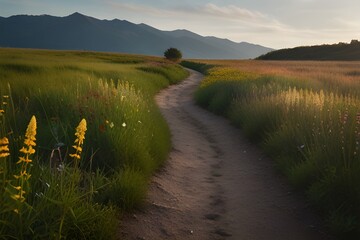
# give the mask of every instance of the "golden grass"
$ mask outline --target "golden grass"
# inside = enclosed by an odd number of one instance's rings
[[[329,61],[277,61],[243,60],[195,60],[198,62],[217,66],[223,68],[225,67],[235,69],[241,72],[249,72],[259,74],[291,77],[299,79],[311,79],[311,81],[333,81],[337,83],[348,84],[357,84],[360,80],[360,62],[358,61],[349,62],[333,61],[329,62]]]
[[[218,61],[206,60],[199,63],[213,65],[211,69],[200,64],[193,63],[193,68],[206,69],[207,74],[196,95],[196,99],[199,104],[217,113],[223,114],[231,119],[235,125],[239,126],[250,139],[261,143],[267,153],[275,159],[277,165],[295,186],[304,190],[310,201],[324,213],[327,223],[333,231],[350,239],[359,239],[360,233],[360,188],[358,187],[360,179],[360,156],[359,152],[360,134],[360,62],[326,62],[304,61]],[[190,67],[192,63],[184,63]]]

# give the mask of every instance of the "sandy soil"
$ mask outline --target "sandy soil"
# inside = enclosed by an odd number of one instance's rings
[[[193,93],[203,76],[197,72],[191,71],[190,77],[179,85],[172,86],[159,94],[155,99],[168,122],[172,133],[173,148],[166,164],[153,178],[144,208],[124,217],[119,235],[120,239],[137,240],[186,239],[207,240],[218,239],[251,240],[283,240],[290,239],[295,240],[330,239],[322,230],[320,222],[309,210],[304,199],[296,195],[286,183],[286,180],[275,171],[271,160],[266,158],[259,149],[248,142],[239,129],[234,128],[226,119],[212,114],[196,106],[193,101]]]

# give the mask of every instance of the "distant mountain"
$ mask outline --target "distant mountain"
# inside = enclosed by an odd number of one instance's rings
[[[287,49],[283,49],[275,51],[270,52],[259,57],[256,59],[263,60],[360,60],[360,42],[357,40],[353,40],[349,43],[341,43],[329,45],[306,46]]]
[[[50,49],[67,50],[85,50],[111,52],[117,52],[161,56],[166,49],[170,47],[175,47],[182,51],[184,58],[227,59],[246,59],[253,58],[273,50],[265,47],[244,42],[238,43],[233,42],[227,39],[222,39],[214,37],[204,37],[186,30],[162,31],[145,24],[136,24],[123,20],[101,20],[78,13],[75,13],[65,17],[57,17],[46,15],[35,16],[23,15],[17,15],[6,18],[0,17],[0,47],[28,48]]]

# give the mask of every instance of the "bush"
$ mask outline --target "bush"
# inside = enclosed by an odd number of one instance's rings
[[[168,49],[164,52],[164,54],[165,58],[167,59],[175,62],[181,59],[182,57],[182,55],[181,51],[175,48],[170,48]]]

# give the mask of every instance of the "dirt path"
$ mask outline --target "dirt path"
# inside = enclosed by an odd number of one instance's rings
[[[303,201],[293,194],[283,178],[274,169],[271,160],[265,158],[259,149],[248,143],[241,131],[231,126],[228,121],[221,117],[216,116],[196,106],[192,99],[192,95],[202,78],[201,74],[191,71],[191,76],[181,84],[173,86],[161,92],[156,98],[158,104],[170,127],[172,134],[173,147],[168,161],[164,168],[156,174],[152,181],[146,205],[143,210],[130,215],[125,218],[121,230],[121,239],[138,240],[184,239],[209,240],[214,239],[255,240],[285,240],[290,239],[295,240],[330,239],[318,229],[318,220],[309,211]]]

